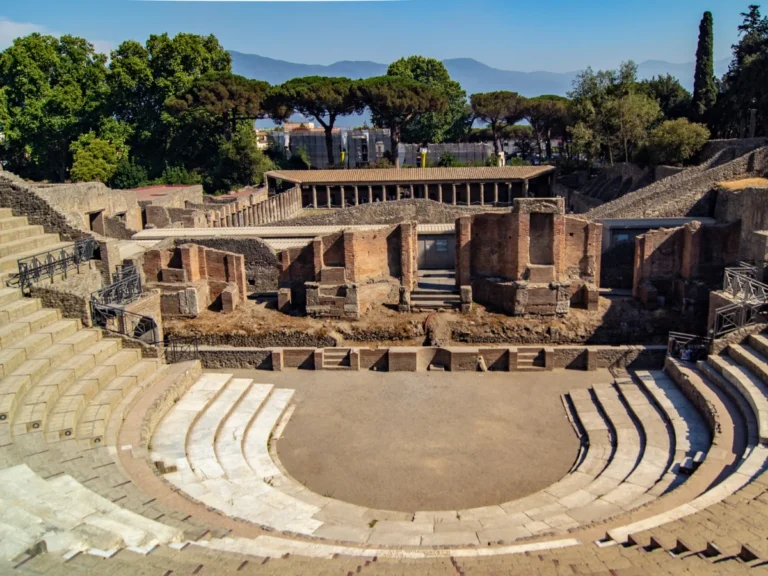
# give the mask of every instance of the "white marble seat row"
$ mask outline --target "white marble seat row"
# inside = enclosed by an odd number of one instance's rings
[[[405,513],[368,509],[314,494],[283,471],[275,453],[270,453],[270,438],[285,425],[290,414],[289,405],[293,392],[219,374],[207,374],[191,387],[159,424],[152,439],[152,458],[177,469],[164,478],[196,500],[225,513],[278,530],[331,539],[377,545],[444,545],[477,544],[485,541],[512,540],[546,532],[567,530],[626,511],[654,499],[649,492],[664,474],[673,455],[663,416],[636,384],[596,386],[594,390],[576,390],[570,397],[589,444],[584,458],[566,477],[541,492],[496,506],[454,511]],[[644,428],[632,405],[646,421]]]

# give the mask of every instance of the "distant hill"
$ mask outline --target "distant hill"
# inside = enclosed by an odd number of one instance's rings
[[[457,58],[443,61],[451,77],[460,83],[468,94],[501,90],[511,90],[527,97],[549,94],[567,95],[578,72],[559,73],[542,71],[530,72],[509,71],[491,67],[471,58]],[[279,84],[296,77],[315,75],[348,77],[354,79],[366,78],[386,74],[387,65],[368,61],[343,61],[328,65],[298,64],[251,54],[231,51],[234,72],[243,76],[267,81],[271,84]],[[638,64],[638,74],[641,79],[668,74],[675,76],[689,90],[693,89],[694,62],[678,64],[655,60],[649,60]],[[726,72],[730,59],[715,61],[715,74],[719,78]],[[339,119],[345,125],[359,125],[368,115],[361,117],[355,116]]]

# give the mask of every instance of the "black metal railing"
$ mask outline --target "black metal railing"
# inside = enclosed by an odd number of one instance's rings
[[[681,360],[694,362],[706,358],[711,348],[712,342],[710,338],[696,335],[674,332],[670,332],[668,337],[667,356],[673,358]]]
[[[69,271],[74,269],[79,273],[81,265],[93,259],[96,249],[96,243],[93,237],[87,237],[78,240],[71,244],[57,249],[37,254],[17,260],[18,274],[14,276],[6,283],[10,286],[18,285],[26,294],[33,284],[45,280],[53,281],[57,276],[61,275],[66,278]]]
[[[162,340],[159,339],[159,331],[156,321],[151,317],[127,311],[122,308],[98,303],[91,300],[91,315],[93,325],[111,333],[119,335],[159,349],[160,355],[165,358],[166,363],[175,363],[199,359],[199,346],[197,336],[179,338],[167,336]]]
[[[133,262],[122,265],[117,265],[116,270],[112,275],[112,282],[117,283],[129,277],[134,276],[139,274]]]
[[[757,324],[768,309],[768,305],[764,302],[743,302],[726,306],[716,309],[714,323],[711,330],[713,338],[717,339],[737,330]]]
[[[133,267],[133,273],[126,275],[118,281],[91,294],[91,300],[104,305],[125,305],[135,301],[141,296],[142,292],[141,278]]]

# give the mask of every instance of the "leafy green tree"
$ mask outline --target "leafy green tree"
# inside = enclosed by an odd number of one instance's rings
[[[490,127],[493,139],[494,151],[497,155],[501,152],[501,139],[502,131],[506,126],[513,125],[524,118],[526,106],[526,100],[515,92],[503,91],[474,94],[470,97],[471,105],[475,118],[487,123]]]
[[[119,162],[109,184],[112,188],[125,190],[140,187],[148,182],[148,175],[146,169],[142,166],[127,158],[122,158]]]
[[[471,123],[471,110],[467,105],[467,96],[460,84],[451,78],[444,64],[436,59],[419,56],[411,56],[394,62],[388,67],[387,76],[407,78],[430,86],[444,97],[447,103],[444,111],[429,111],[411,120],[403,129],[403,141],[414,143],[437,143],[445,141],[455,141],[465,135],[468,127]]]
[[[713,49],[714,42],[713,19],[711,12],[707,11],[704,14],[700,24],[698,47],[696,55],[696,66],[694,78],[693,107],[694,116],[700,119],[705,117],[707,113],[715,104],[717,96],[717,87],[715,83]]]
[[[172,38],[167,34],[150,36],[144,45],[132,40],[123,42],[111,55],[107,80],[111,91],[109,103],[110,112],[114,117],[131,125],[134,130],[129,145],[136,160],[149,169],[150,174],[158,175],[168,163],[183,163],[215,153],[214,138],[201,132],[209,126],[201,127],[194,135],[200,138],[190,138],[190,126],[183,126],[183,120],[170,113],[166,106],[167,101],[191,89],[196,80],[207,74],[219,72],[231,73],[231,57],[214,36],[200,36],[192,34],[178,34]],[[186,134],[186,146],[180,146],[179,138],[173,138],[179,133]]]
[[[23,176],[40,180],[65,181],[72,159],[70,146],[81,134],[91,131],[97,126],[108,91],[106,83],[106,57],[95,52],[92,45],[83,39],[67,35],[57,38],[36,33],[14,40],[13,44],[0,54],[0,84],[3,96],[0,102],[3,107],[0,117],[6,119],[3,128],[5,139],[4,149],[7,168]]]
[[[108,182],[116,172],[119,154],[117,148],[107,141],[95,138],[83,145],[79,146],[74,154],[74,160],[70,174],[73,180],[77,182],[86,181]]]
[[[416,81],[401,77],[393,76],[383,76],[368,79],[358,83],[357,88],[360,99],[366,104],[371,111],[374,123],[390,130],[392,157],[393,164],[397,167],[399,158],[398,146],[402,139],[403,130],[411,120],[428,112],[438,112],[444,110],[447,104],[445,97],[431,87]]]
[[[710,132],[704,124],[692,123],[684,118],[665,121],[651,132],[648,143],[649,156],[654,164],[682,165],[699,153],[710,137]]]
[[[733,46],[733,58],[728,71],[722,79],[720,94],[712,114],[710,123],[720,137],[745,137],[750,120],[750,110],[757,110],[757,135],[768,135],[768,97],[765,88],[768,77],[768,18],[762,16],[757,5],[750,5],[748,12],[742,13],[743,21],[739,28],[740,41]]]
[[[166,107],[178,117],[187,113],[192,121],[203,121],[210,120],[220,123],[228,140],[236,130],[238,121],[252,121],[265,116],[262,104],[270,85],[266,82],[253,80],[227,72],[210,72],[195,80],[187,90],[166,100]]]
[[[660,118],[660,109],[658,103],[647,96],[640,94],[630,94],[621,98],[610,101],[605,110],[615,125],[614,139],[620,146],[624,153],[624,162],[631,162],[630,151],[642,144],[647,137],[650,129]]]
[[[333,146],[333,131],[336,120],[340,117],[362,112],[365,107],[360,98],[354,82],[346,78],[337,78],[315,76],[293,79],[270,91],[264,106],[271,111],[273,119],[280,121],[296,111],[306,117],[312,117],[324,128],[327,157],[330,165],[335,165],[335,156]]]
[[[527,100],[525,108],[525,117],[532,127],[536,137],[539,153],[551,160],[552,156],[551,141],[553,137],[565,137],[570,119],[569,108],[569,99],[554,95],[545,95]]]
[[[638,83],[638,92],[646,95],[657,101],[665,118],[671,120],[681,118],[688,118],[692,113],[692,97],[690,92],[684,88],[677,78],[669,74],[655,77],[649,80],[643,80]]]
[[[215,167],[206,183],[206,188],[213,192],[219,193],[246,186],[258,185],[262,183],[264,172],[274,169],[274,164],[258,149],[254,129],[242,123],[230,139],[221,139]]]

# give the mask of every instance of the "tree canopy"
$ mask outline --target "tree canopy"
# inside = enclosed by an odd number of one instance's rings
[[[693,123],[683,117],[679,119],[665,121],[651,132],[648,143],[648,147],[650,159],[653,164],[663,164],[681,166],[698,154],[710,137],[710,132],[703,124]]]
[[[714,41],[713,18],[711,12],[706,11],[700,24],[698,47],[696,55],[696,65],[694,78],[693,109],[694,116],[699,119],[704,119],[709,111],[715,104],[717,97],[717,88],[714,75],[714,59],[713,55]]]
[[[306,117],[312,117],[322,126],[325,132],[326,149],[329,165],[335,165],[332,131],[338,117],[361,112],[365,107],[353,81],[346,78],[312,76],[312,77],[295,78],[272,90],[267,98],[265,105],[275,120],[281,121],[295,111]]]
[[[443,111],[447,105],[447,101],[444,96],[432,88],[426,85],[411,79],[395,76],[382,76],[372,78],[358,83],[357,88],[360,98],[370,109],[374,124],[390,129],[391,145],[394,166],[397,166],[399,157],[398,147],[405,127],[411,120],[431,111]]]
[[[565,137],[570,118],[570,103],[567,98],[554,95],[544,95],[527,100],[524,113],[535,134],[540,155],[552,159],[552,152],[551,141],[553,137]]]
[[[502,91],[474,94],[470,98],[471,106],[475,117],[489,124],[493,137],[494,150],[497,155],[501,150],[500,138],[504,127],[515,124],[524,118],[526,107],[526,100],[515,92]]]
[[[691,116],[692,112],[692,96],[690,92],[684,88],[678,79],[668,74],[667,75],[655,77],[649,80],[643,80],[638,83],[638,91],[650,97],[658,102],[664,116],[668,119],[687,118]]]
[[[446,106],[444,110],[429,111],[414,118],[405,125],[402,138],[405,142],[420,143],[437,143],[445,141],[455,141],[464,136],[472,120],[471,110],[468,106],[466,93],[458,82],[452,80],[444,64],[436,59],[419,56],[412,56],[395,61],[388,67],[387,76],[408,78],[431,87],[445,98]]]

